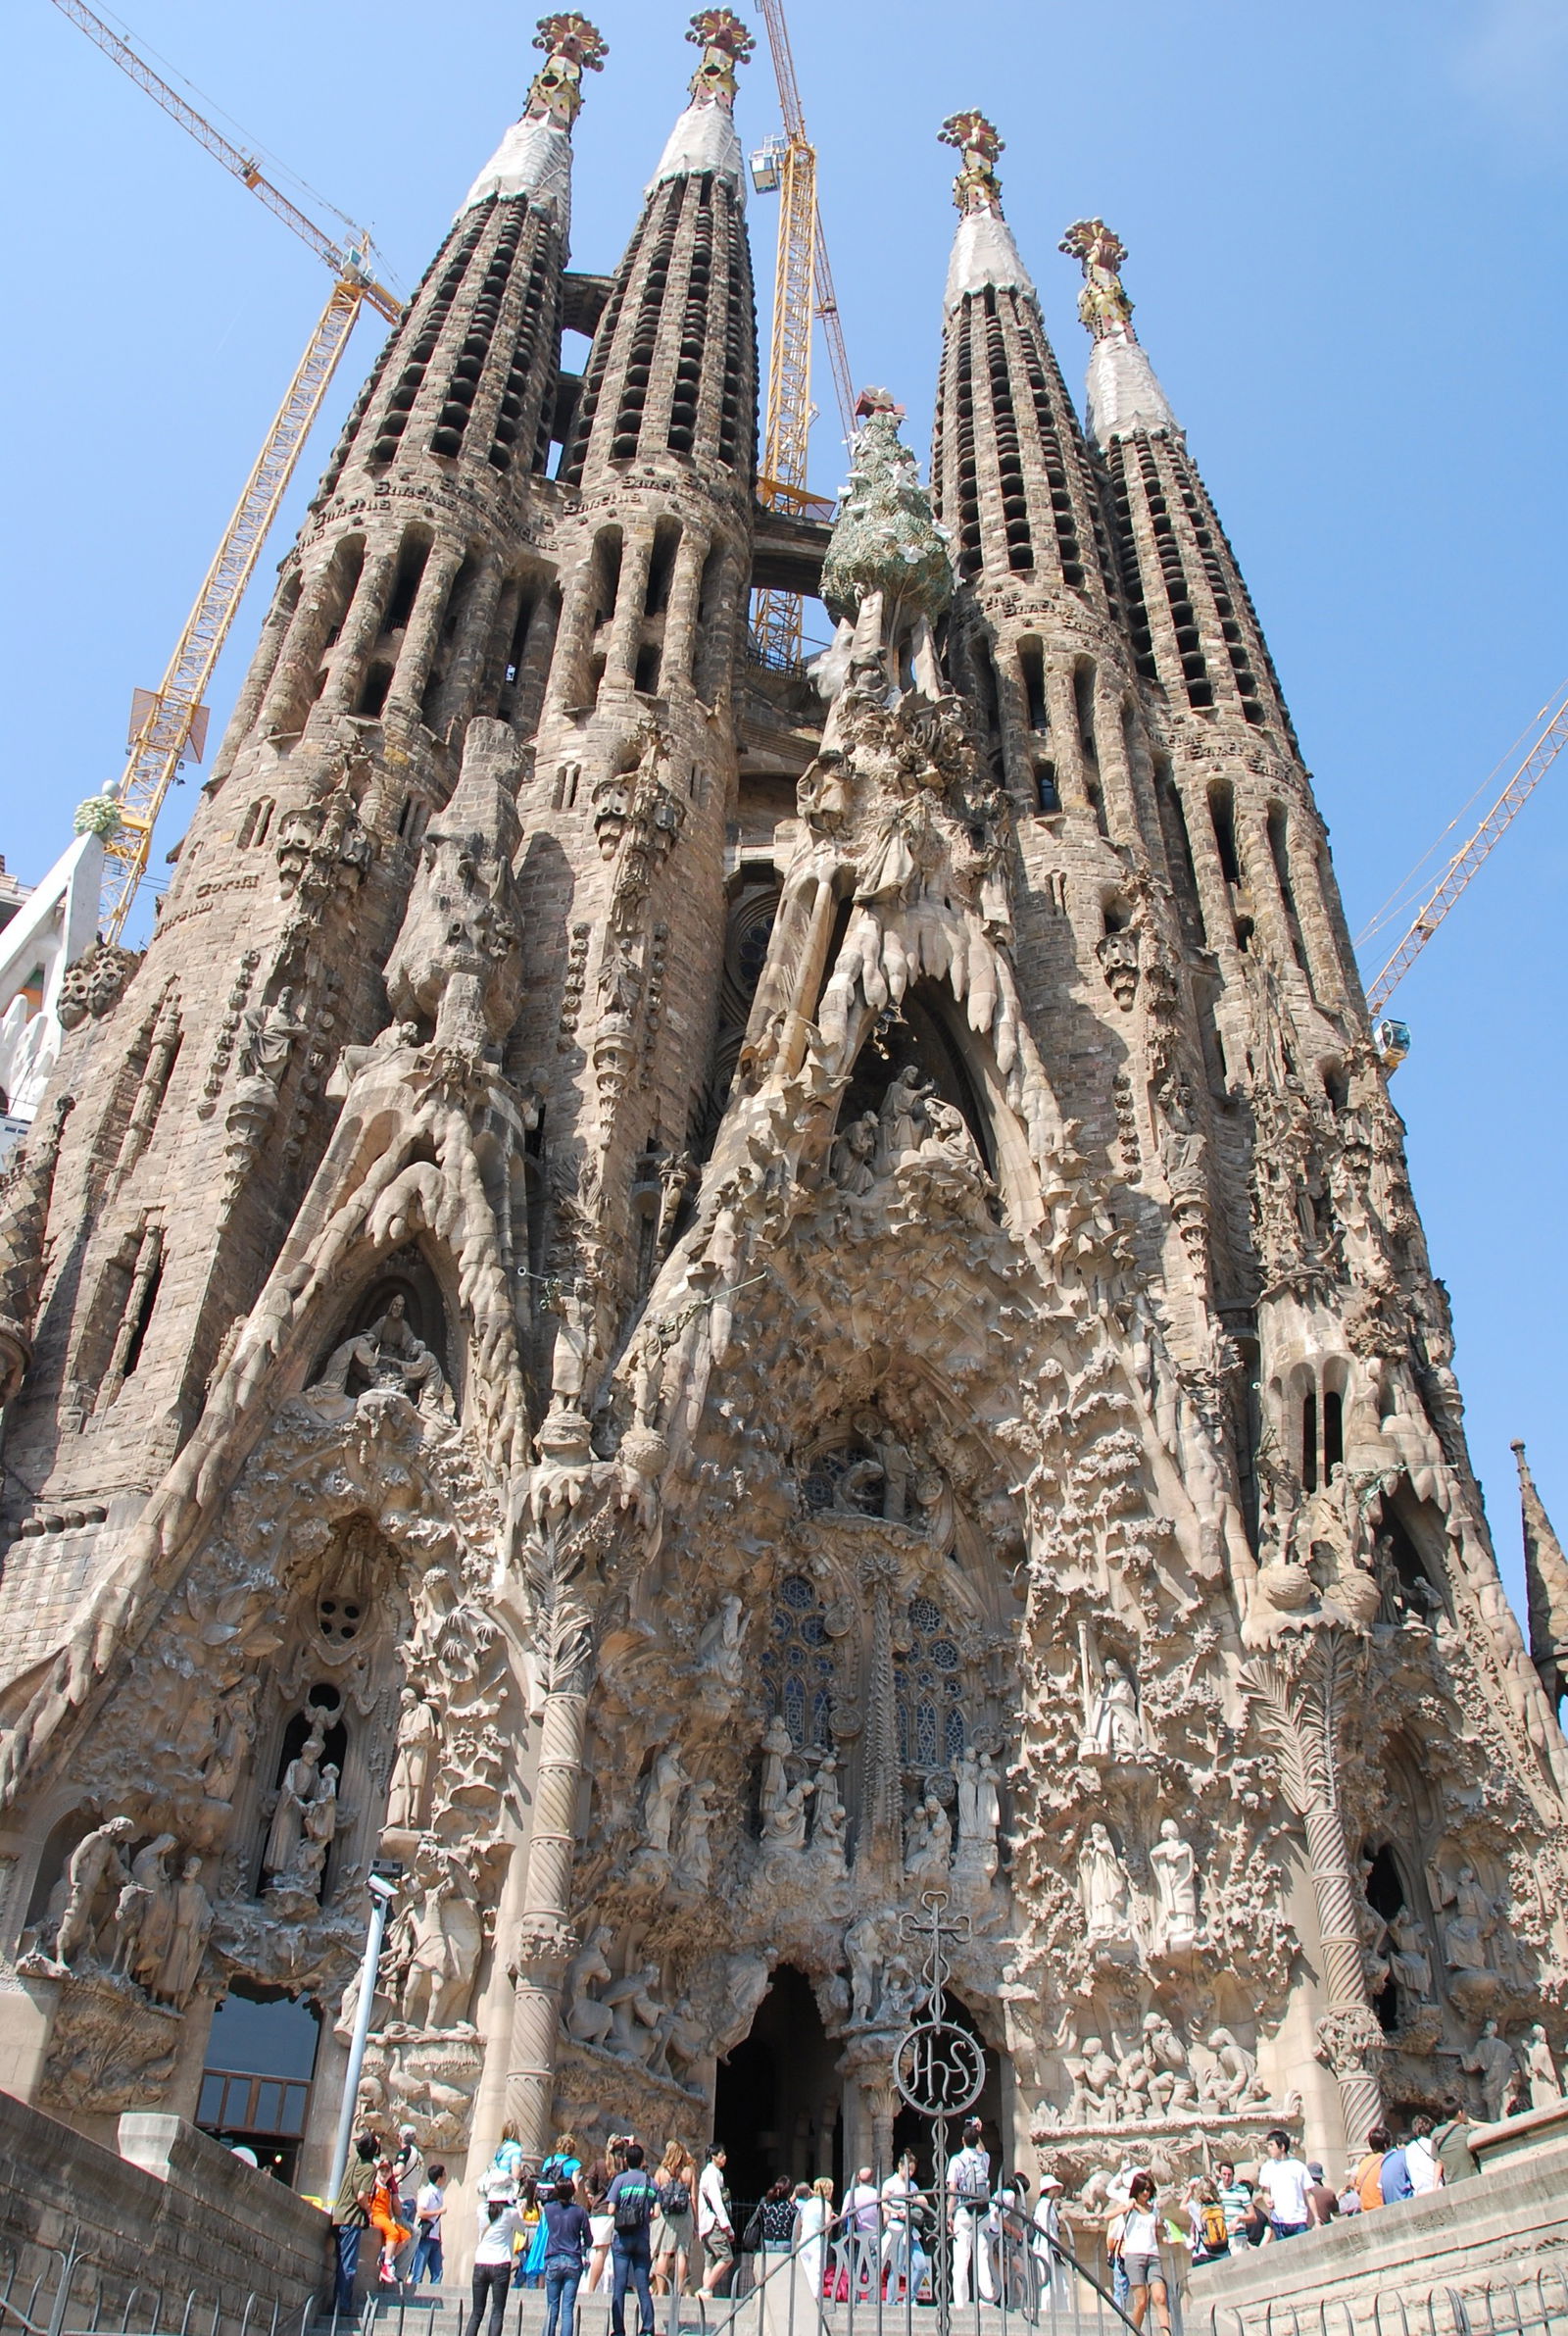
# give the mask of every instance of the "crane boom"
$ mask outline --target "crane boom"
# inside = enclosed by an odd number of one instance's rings
[[[372,249],[368,236],[350,223],[352,248],[344,249],[266,176],[257,165],[186,101],[82,0],[53,0],[57,7],[324,262],[335,281],[230,519],[157,692],[137,694],[137,722],[115,798],[120,825],[106,840],[101,927],[108,941],[118,942],[150,860],[154,824],[196,730],[206,690],[237,609],[362,305],[368,304],[390,323],[400,319],[403,303],[367,273]]]
[[[82,0],[54,0],[54,4],[213,156],[237,177],[342,279],[353,266],[363,267],[371,252],[369,236],[353,226],[353,251],[345,251],[263,174],[253,158],[247,156],[185,100]],[[401,303],[386,288],[368,280],[363,295],[391,323],[401,314]]]
[[[808,507],[807,479],[812,408],[810,391],[812,330],[818,318],[823,324],[835,388],[847,435],[853,432],[855,395],[816,196],[816,153],[808,134],[782,0],[760,0],[777,84],[786,139],[778,173],[780,210],[767,398],[760,496],[767,505],[800,511]],[[803,643],[803,606],[798,594],[769,588],[757,596],[753,625],[765,663],[788,666],[799,662]]]
[[[1376,1017],[1540,782],[1568,740],[1568,696],[1567,692],[1551,706],[1541,711],[1543,725],[1524,759],[1476,830],[1452,857],[1441,879],[1367,992],[1368,1013]]]
[[[358,313],[364,293],[347,278],[333,286],[201,587],[165,674],[133,738],[116,798],[121,823],[105,844],[104,937],[117,942],[149,861],[154,823],[191,739],[192,729],[230,624],[306,439],[316,420]]]

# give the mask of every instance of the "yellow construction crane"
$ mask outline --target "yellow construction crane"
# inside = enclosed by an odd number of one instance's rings
[[[762,465],[757,492],[763,504],[800,515],[830,506],[807,491],[809,429],[814,415],[809,394],[813,323],[822,323],[846,437],[854,433],[855,394],[816,196],[816,154],[807,132],[782,0],[760,0],[779,92],[785,136],[769,141],[752,157],[751,174],[757,192],[778,192],[781,199]],[[753,625],[765,663],[791,667],[802,660],[803,603],[799,594],[769,588],[757,595]]]
[[[317,253],[333,274],[333,287],[285,393],[157,690],[134,693],[126,764],[117,788],[105,792],[116,816],[104,813],[106,858],[100,928],[107,941],[118,942],[149,862],[155,822],[183,758],[193,750],[199,761],[207,730],[204,697],[230,625],[360,310],[367,303],[391,323],[401,316],[403,303],[370,275],[371,245],[357,227],[341,246],[267,178],[258,166],[173,90],[129,45],[79,0],[54,0],[54,4]]]
[[[1442,877],[1367,991],[1368,1011],[1377,1021],[1393,993],[1568,741],[1568,692],[1537,712],[1534,737],[1523,759],[1477,828],[1449,860]],[[1395,1069],[1409,1051],[1409,1031],[1404,1023],[1385,1019],[1377,1026],[1378,1042],[1386,1068]],[[1393,910],[1385,909],[1362,936],[1363,942],[1385,922]]]

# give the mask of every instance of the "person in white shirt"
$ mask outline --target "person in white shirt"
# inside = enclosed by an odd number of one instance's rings
[[[1411,2138],[1406,2146],[1406,2167],[1413,2196],[1427,2195],[1443,2182],[1443,2168],[1432,2146],[1431,2135],[1434,2128],[1431,2116],[1421,2112],[1412,2120]]]
[[[473,2264],[471,2311],[463,2336],[476,2336],[488,2300],[490,2312],[487,2336],[502,2336],[511,2280],[515,2237],[522,2221],[518,2207],[496,2195],[485,2202]]]
[[[908,2283],[911,2300],[917,2283],[911,2272],[914,2234],[912,2219],[919,2187],[915,2177],[915,2153],[906,2149],[899,2159],[897,2170],[884,2181],[881,2191],[883,2229],[881,2256],[882,2271],[889,2303],[897,2299],[901,2280]]]
[[[733,2268],[735,2253],[729,2194],[723,2176],[727,2154],[721,2144],[715,2143],[709,2148],[707,2162],[699,2183],[697,2228],[707,2261],[700,2292],[712,2296]]]
[[[1170,2336],[1171,2323],[1167,2288],[1159,2258],[1159,2222],[1155,2186],[1151,2175],[1142,2172],[1134,2176],[1127,2205],[1110,2218],[1121,2226],[1115,2240],[1128,2283],[1128,2311],[1135,2327],[1142,2329],[1152,2299],[1161,2336]]]
[[[953,2238],[953,2300],[957,2305],[971,2301],[971,2264],[980,2300],[997,2301],[984,2226],[990,2201],[989,2153],[981,2146],[983,2129],[978,2119],[969,2119],[963,2129],[963,2146],[950,2163],[948,2178],[949,2209]]]
[[[1068,2294],[1068,2277],[1066,2263],[1054,2250],[1063,2242],[1059,2204],[1064,2185],[1056,2176],[1046,2175],[1031,2217],[1034,2236],[1031,2240],[1031,2251],[1035,2255],[1041,2290],[1053,2298],[1053,2309],[1065,2305]]]
[[[863,2164],[857,2171],[855,2182],[845,2196],[842,2211],[842,2226],[850,2248],[849,2277],[852,2296],[862,2290],[869,2297],[876,2289],[880,2263],[881,2193],[872,2179],[872,2167]]]
[[[1292,2154],[1290,2135],[1278,2127],[1265,2137],[1269,2156],[1260,2163],[1258,2186],[1266,2198],[1274,2236],[1278,2241],[1302,2234],[1309,2226],[1312,2217],[1307,2196],[1312,2180],[1305,2162]]]

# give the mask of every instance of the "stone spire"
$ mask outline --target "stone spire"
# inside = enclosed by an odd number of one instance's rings
[[[0,1199],[0,1408],[7,1404],[21,1385],[32,1358],[31,1333],[45,1269],[44,1239],[63,1127],[74,1102],[72,1095],[58,1098],[46,1122],[39,1126]]]
[[[1528,1601],[1531,1657],[1553,1705],[1568,1691],[1568,1560],[1542,1502],[1527,1462],[1524,1442],[1512,1442],[1520,1481],[1524,1552]]]
[[[751,32],[726,9],[708,9],[693,17],[688,36],[703,52],[690,85],[691,102],[679,117],[645,193],[642,215],[622,257],[595,338],[560,475],[571,487],[607,477],[610,466],[666,451],[751,481],[756,434],[742,417],[751,413],[756,363],[753,289],[745,230],[743,157],[733,116],[737,70],[756,48]]]
[[[956,180],[954,199],[961,217],[948,269],[945,307],[954,310],[966,295],[989,287],[1013,289],[1032,296],[1036,291],[1002,211],[1000,182],[994,167],[1005,144],[988,119],[973,108],[948,118],[939,133],[940,140],[959,150],[963,165]]]
[[[751,59],[757,43],[749,30],[728,9],[710,8],[694,15],[686,38],[702,49],[702,59],[689,84],[691,103],[677,121],[648,189],[688,174],[712,172],[727,180],[744,207],[745,183],[742,151],[732,110],[738,90],[737,69]]]
[[[508,130],[498,150],[474,181],[458,216],[494,196],[506,200],[526,193],[535,206],[553,211],[564,246],[570,229],[570,131],[583,103],[582,73],[602,70],[609,46],[588,20],[575,12],[541,18],[533,45],[546,52],[546,62],[532,80],[523,117]]]
[[[1095,340],[1086,391],[1089,436],[1102,449],[1114,440],[1143,430],[1151,434],[1175,433],[1178,423],[1132,326],[1133,304],[1123,288],[1119,271],[1127,256],[1126,247],[1102,219],[1075,222],[1067,230],[1058,249],[1081,262],[1085,281],[1078,305],[1079,318]]]

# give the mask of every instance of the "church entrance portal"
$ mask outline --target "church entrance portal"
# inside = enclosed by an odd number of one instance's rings
[[[714,2135],[727,2149],[726,2178],[736,2206],[753,2203],[781,2175],[794,2182],[829,2176],[839,2200],[858,2169],[846,2160],[841,2045],[826,2035],[809,1982],[792,1965],[780,1965],[746,2037],[735,2046],[717,2069]],[[995,2177],[1008,2166],[1002,2064],[966,2007],[950,1992],[946,2014],[977,2039],[984,2054],[987,2079],[971,2113],[981,2118]],[[878,2181],[886,2177],[904,2148],[914,2149],[920,2181],[933,2178],[931,2122],[902,2107],[895,2119],[891,2162],[872,2167]],[[957,2123],[949,2132],[950,2153],[961,2146]],[[859,2163],[872,2156],[867,2123]]]
[[[756,2201],[781,2175],[796,2181],[830,2175],[840,2196],[844,2178],[843,2156],[842,2080],[837,2064],[839,2048],[826,2035],[808,1980],[791,1965],[778,1967],[747,2037],[734,2047],[717,2068],[714,2136],[727,2150],[726,2178],[735,2204]]]

